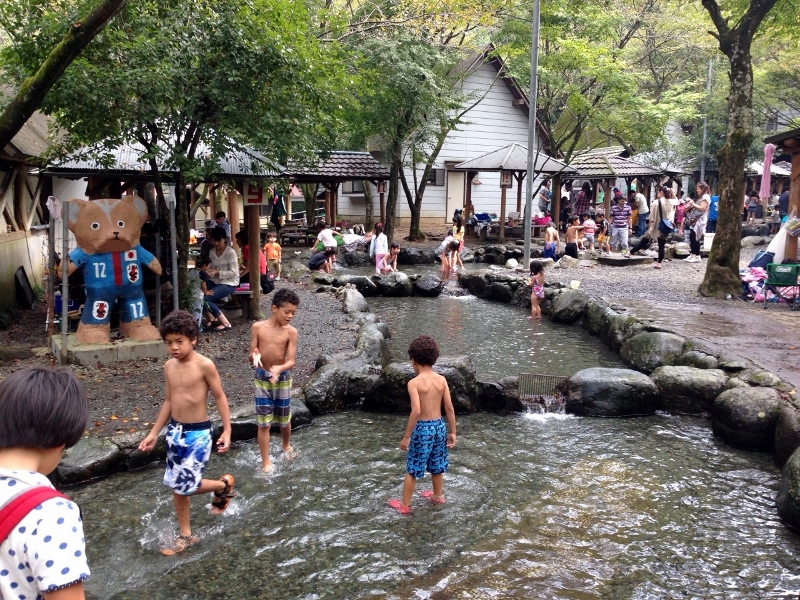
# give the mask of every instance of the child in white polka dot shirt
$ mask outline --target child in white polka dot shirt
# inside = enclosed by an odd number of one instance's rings
[[[89,576],[80,508],[66,497],[52,494],[53,487],[46,476],[57,467],[65,448],[75,445],[84,432],[88,418],[88,401],[82,386],[70,370],[32,367],[15,372],[0,382],[0,479],[0,527],[14,523],[9,533],[0,540],[0,598],[6,599],[83,600],[83,582]],[[29,502],[29,507],[18,511],[25,516],[16,522],[8,516],[11,508],[33,490],[42,495]]]

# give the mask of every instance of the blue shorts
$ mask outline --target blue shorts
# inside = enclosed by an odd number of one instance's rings
[[[177,494],[182,495],[191,495],[196,492],[200,485],[206,465],[209,459],[212,445],[211,421],[186,424],[171,419],[167,426],[166,437],[167,452],[166,469],[163,482]]]
[[[555,260],[556,256],[556,242],[545,242],[544,245],[543,258],[551,258]]]
[[[448,467],[447,431],[443,418],[433,420],[418,421],[412,433],[409,445],[407,460],[407,472],[417,479],[423,478],[426,468],[433,476],[446,472]]]
[[[291,418],[291,410],[290,406],[291,398],[292,379],[288,370],[281,373],[276,383],[270,379],[269,371],[260,368],[255,371],[255,402],[257,426],[269,428],[274,420],[281,428],[290,426]]]

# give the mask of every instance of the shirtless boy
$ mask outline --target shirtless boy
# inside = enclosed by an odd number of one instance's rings
[[[586,228],[582,225],[578,225],[580,218],[576,215],[570,217],[568,220],[568,227],[565,236],[565,254],[576,259],[578,258],[578,234]]]
[[[400,443],[400,450],[407,450],[407,473],[404,480],[402,501],[398,499],[389,500],[389,505],[403,515],[412,511],[410,505],[417,479],[423,478],[426,468],[432,475],[433,491],[422,492],[421,496],[436,504],[444,504],[443,487],[443,473],[448,469],[448,449],[456,445],[456,428],[455,415],[447,380],[432,369],[439,355],[438,347],[433,337],[422,335],[411,341],[408,352],[416,376],[410,380],[407,386],[410,400],[411,411],[405,433]],[[442,405],[448,418],[449,434],[442,417]]]
[[[295,292],[288,288],[281,288],[274,294],[272,302],[272,316],[268,319],[254,323],[251,330],[250,360],[255,368],[255,404],[258,429],[258,441],[262,462],[261,466],[262,472],[267,473],[273,470],[269,452],[269,437],[273,419],[280,427],[283,452],[287,459],[294,458],[294,452],[290,444],[291,426],[291,416],[290,403],[292,384],[290,371],[295,365],[298,331],[290,325],[299,304],[299,298]]]
[[[162,320],[160,331],[171,357],[165,364],[166,398],[151,431],[139,445],[139,451],[149,452],[154,448],[161,430],[166,423],[167,466],[163,483],[173,489],[173,497],[180,533],[172,545],[161,549],[164,555],[173,555],[198,542],[200,537],[192,534],[190,519],[190,496],[213,492],[211,513],[218,514],[224,513],[233,496],[234,476],[225,473],[219,480],[209,480],[202,477],[211,452],[212,442],[212,426],[207,413],[207,400],[209,390],[213,394],[224,429],[216,445],[219,452],[226,452],[230,446],[231,430],[229,405],[216,368],[213,362],[195,351],[199,330],[195,317],[185,311],[174,311]]]
[[[550,221],[547,225],[545,232],[543,258],[552,258],[555,262],[557,254],[560,250],[560,236],[558,231],[555,226],[554,222]]]

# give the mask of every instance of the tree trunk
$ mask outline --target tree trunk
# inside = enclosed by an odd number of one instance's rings
[[[299,185],[304,197],[305,202],[306,222],[306,226],[313,226],[315,222],[316,199],[318,188],[318,184],[308,183],[304,183]]]
[[[176,227],[176,242],[178,257],[178,284],[180,307],[185,310],[190,310],[192,299],[186,295],[188,276],[189,234],[189,216],[191,205],[186,193],[183,173],[179,171],[175,187],[176,201],[175,215]]]
[[[50,53],[34,74],[23,82],[16,95],[0,115],[0,149],[4,149],[25,123],[40,106],[51,88],[58,80],[71,63],[79,56],[81,52],[122,8],[127,0],[104,0],[84,19],[75,21],[59,43]]]
[[[742,199],[744,195],[743,175],[748,151],[753,140],[752,71],[749,43],[740,39],[733,47],[730,56],[730,91],[728,99],[729,122],[726,142],[717,154],[719,169],[719,187],[718,223],[704,278],[699,290],[703,296],[724,298],[728,296],[736,298],[741,292],[741,283],[739,275],[739,258],[741,250],[742,212]]]
[[[386,206],[386,216],[384,226],[384,231],[390,244],[394,241],[395,212],[397,203],[400,181],[400,171],[402,168],[402,148],[400,139],[396,138],[392,143],[390,155],[391,159],[390,166],[390,177],[388,195]]]
[[[365,231],[371,231],[374,223],[374,207],[373,203],[374,201],[372,193],[372,189],[369,181],[363,179],[362,185],[365,201]]]

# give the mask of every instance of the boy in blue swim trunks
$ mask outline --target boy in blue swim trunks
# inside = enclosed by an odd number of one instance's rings
[[[290,444],[291,428],[291,413],[290,406],[292,383],[290,369],[294,367],[298,335],[297,330],[290,325],[299,304],[299,298],[295,292],[288,288],[281,288],[274,294],[272,302],[272,316],[268,319],[254,323],[251,329],[250,359],[256,370],[254,379],[256,416],[258,428],[258,440],[262,463],[261,468],[262,472],[267,473],[273,469],[269,453],[269,437],[272,423],[276,422],[280,427],[284,456],[288,459],[294,458],[294,451]]]
[[[424,477],[425,469],[432,474],[433,491],[422,492],[421,496],[436,504],[444,504],[443,487],[443,475],[448,467],[448,449],[456,445],[456,428],[455,415],[447,380],[432,369],[439,355],[438,347],[433,337],[422,335],[411,341],[408,352],[416,376],[410,380],[407,386],[410,400],[411,411],[405,433],[400,443],[400,449],[408,451],[407,470],[404,481],[402,501],[398,499],[389,500],[389,505],[403,515],[411,512],[410,505],[417,479]],[[442,405],[446,413],[449,433],[442,417]]]
[[[166,424],[167,466],[163,481],[172,491],[180,532],[173,544],[161,549],[164,555],[173,555],[198,542],[200,537],[192,534],[190,519],[190,496],[213,492],[211,513],[218,514],[224,512],[233,496],[234,477],[227,473],[217,480],[204,479],[203,475],[212,448],[212,426],[207,413],[207,401],[209,389],[213,395],[224,428],[216,446],[219,452],[226,452],[230,446],[231,430],[229,406],[216,367],[211,360],[195,351],[199,330],[196,319],[186,311],[174,311],[162,320],[160,332],[172,357],[165,364],[166,395],[164,403],[149,434],[139,445],[139,451],[149,452],[154,448],[161,430]]]

